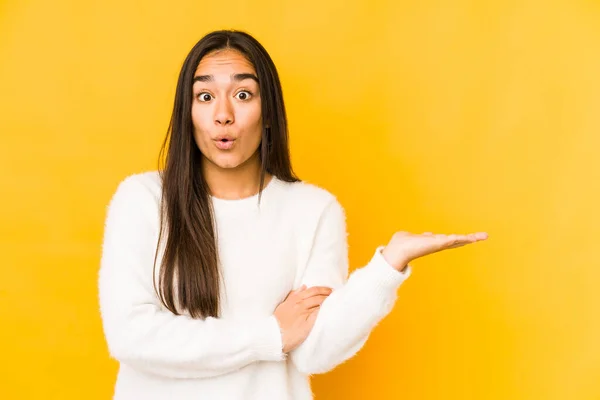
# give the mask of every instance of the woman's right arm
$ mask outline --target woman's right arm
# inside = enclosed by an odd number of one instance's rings
[[[99,279],[99,293],[102,322],[110,354],[120,362],[151,373],[173,378],[199,378],[216,376],[234,371],[256,361],[280,361],[285,359],[280,328],[274,315],[252,320],[230,320],[210,317],[202,320],[174,314],[162,308],[153,288],[153,267],[158,225],[158,209],[150,191],[135,177],[129,177],[120,184],[109,205],[106,219]]]

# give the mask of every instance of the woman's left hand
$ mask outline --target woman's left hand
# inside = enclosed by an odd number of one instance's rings
[[[488,237],[487,233],[481,232],[464,235],[453,234],[449,235],[441,234],[434,234],[430,232],[426,232],[422,234],[414,234],[407,232],[401,231],[395,233],[388,244],[383,250],[382,253],[387,262],[396,269],[400,271],[404,270],[409,262],[415,259],[444,250],[455,248],[487,239]]]

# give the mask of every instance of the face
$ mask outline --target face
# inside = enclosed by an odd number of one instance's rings
[[[202,58],[195,72],[193,85],[192,120],[194,128],[194,139],[204,158],[205,167],[214,167],[224,169],[235,169],[253,163],[259,166],[258,151],[261,140],[262,123],[260,94],[255,67],[242,55],[236,51],[227,49],[208,54]]]

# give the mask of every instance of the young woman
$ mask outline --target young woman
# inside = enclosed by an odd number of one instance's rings
[[[485,239],[487,234],[449,235],[395,233],[387,245],[375,249],[371,262],[348,276],[345,212],[334,196],[325,190],[300,181],[292,171],[288,147],[288,131],[282,91],[276,68],[265,49],[250,35],[237,31],[217,31],[204,36],[188,54],[179,76],[171,122],[161,154],[165,166],[157,171],[131,175],[120,183],[108,207],[99,280],[100,305],[105,335],[111,355],[120,362],[114,398],[119,400],[254,399],[312,399],[308,375],[326,372],[353,356],[363,346],[372,328],[393,309],[398,287],[411,273],[410,261],[418,257]]]

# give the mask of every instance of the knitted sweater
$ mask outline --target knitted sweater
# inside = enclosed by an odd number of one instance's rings
[[[228,200],[212,197],[215,216],[220,272],[222,276],[219,318],[192,319],[188,314],[174,315],[160,303],[153,286],[164,249],[164,241],[160,244],[156,271],[152,274],[158,238],[161,183],[157,170],[129,176],[120,183],[108,206],[99,275],[99,292],[102,321],[109,352],[120,364],[115,387],[114,400],[258,399],[299,400],[313,399],[308,376],[329,371],[358,352],[377,323],[390,312],[395,302],[398,288],[411,272],[410,266],[401,274],[384,260],[379,246],[368,264],[348,275],[347,233],[344,211],[335,197],[324,189],[303,182],[287,183],[274,177],[264,189],[259,205],[258,195],[238,200]],[[291,290],[303,285],[332,287],[334,291],[322,304],[312,331],[303,343],[288,354],[282,353],[282,336],[274,311]]]

